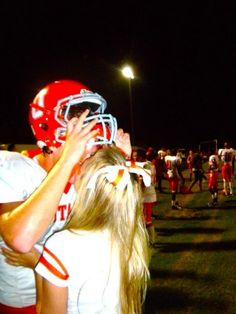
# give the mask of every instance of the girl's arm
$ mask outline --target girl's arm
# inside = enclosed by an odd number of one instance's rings
[[[36,287],[37,293],[37,302],[36,306],[37,314],[66,314],[67,312],[67,308],[68,288],[66,287],[59,287],[52,284],[48,281],[35,272]]]

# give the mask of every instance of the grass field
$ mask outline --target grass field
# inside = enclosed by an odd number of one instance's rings
[[[144,314],[165,314],[180,313],[193,314],[224,313],[236,314],[236,196],[227,197],[219,194],[219,206],[213,209],[206,206],[210,199],[210,194],[207,187],[207,182],[203,182],[203,192],[199,192],[198,185],[194,186],[193,194],[177,194],[178,198],[184,207],[184,210],[170,210],[170,196],[167,181],[164,180],[165,193],[157,193],[158,201],[153,213],[156,215],[155,224],[157,248],[152,249],[152,257],[150,267],[151,279],[144,307]],[[236,193],[236,180],[234,179],[234,193]],[[222,185],[221,178],[218,185],[221,191]]]

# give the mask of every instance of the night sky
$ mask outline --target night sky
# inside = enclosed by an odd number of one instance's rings
[[[204,1],[202,5],[197,2],[170,1],[83,1],[77,1],[72,5],[69,0],[63,3],[48,1],[38,1],[34,4],[10,3],[1,4],[0,30],[1,34],[1,66],[0,143],[35,143],[27,120],[28,105],[39,90],[50,82],[59,79],[72,79],[80,81],[103,96],[108,102],[108,111],[117,117],[119,126],[130,132],[130,118],[128,82],[121,74],[121,67],[127,63],[133,66],[135,78],[132,82],[132,97],[134,128],[134,145],[161,147],[194,147],[203,141],[217,139],[219,146],[228,140],[236,149],[236,109],[236,5],[231,5],[226,1],[220,5],[210,1]]]

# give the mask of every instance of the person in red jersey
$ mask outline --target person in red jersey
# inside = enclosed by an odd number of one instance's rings
[[[179,187],[179,185],[181,181],[180,168],[182,160],[178,155],[177,157],[175,150],[171,150],[173,151],[169,151],[165,157],[165,160],[167,172],[167,178],[169,183],[169,187],[171,192],[171,208],[175,210],[178,209],[178,210],[182,209],[182,205],[176,199]]]
[[[234,149],[229,146],[231,145],[227,142],[225,142],[223,148],[218,150],[218,154],[220,159],[222,162],[221,172],[223,181],[223,194],[226,196],[233,195],[232,179],[233,175],[232,168],[232,160],[236,153]]]

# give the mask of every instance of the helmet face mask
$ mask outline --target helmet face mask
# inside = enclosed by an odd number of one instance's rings
[[[30,105],[29,121],[33,132],[38,144],[42,148],[43,146],[60,147],[65,141],[66,131],[69,120],[74,117],[79,117],[82,112],[86,109],[91,110],[85,121],[85,125],[95,117],[98,119],[97,128],[100,130],[98,136],[92,141],[94,145],[110,144],[115,138],[117,127],[116,119],[110,115],[104,114],[107,104],[104,98],[98,94],[92,92],[84,85],[79,82],[68,80],[61,80],[49,84],[40,91],[35,97],[33,101]]]
[[[99,114],[97,115],[89,116],[85,119],[84,126],[88,123],[95,118],[99,121],[98,122],[93,129],[97,129],[98,133],[95,138],[91,139],[88,144],[88,146],[100,145],[111,144],[115,141],[115,139],[117,132],[117,120],[110,114]]]
[[[80,94],[74,95],[72,95],[63,99],[59,100],[54,110],[55,110],[55,120],[62,126],[66,126],[68,122],[71,118],[76,116],[78,117],[85,109],[89,109],[90,111],[89,115],[93,114],[104,113],[105,110],[107,105],[105,101],[99,94],[87,91]]]
[[[114,141],[116,136],[117,130],[117,120],[110,114],[94,114],[87,117],[84,122],[84,126],[85,126],[91,121],[96,118],[98,120],[96,124],[93,128],[93,130],[97,130],[98,132],[96,136],[89,141],[88,145],[89,147],[93,146],[98,145],[112,144]],[[66,126],[64,127],[57,128],[55,136],[57,142],[62,144],[65,142],[66,130]]]

